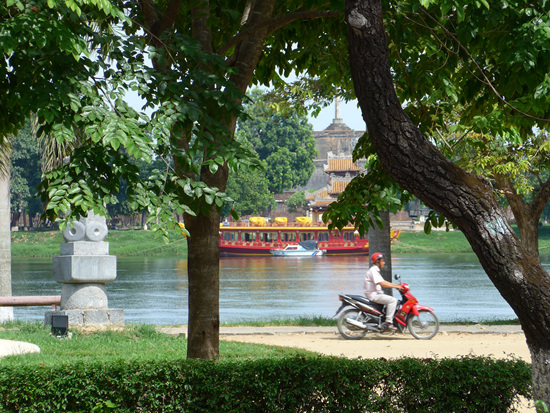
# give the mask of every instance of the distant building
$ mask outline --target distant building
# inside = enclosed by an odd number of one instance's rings
[[[359,139],[366,131],[357,131],[353,130],[346,125],[341,117],[340,108],[340,101],[336,97],[335,104],[335,117],[330,125],[322,131],[314,131],[313,135],[316,141],[316,146],[319,153],[317,157],[314,161],[316,169],[306,186],[299,188],[301,190],[320,189],[329,184],[330,176],[323,170],[326,163],[330,152],[338,156],[345,155],[351,157],[353,150]]]
[[[313,222],[317,222],[322,221],[321,216],[325,212],[328,205],[335,201],[340,193],[343,192],[351,180],[364,169],[364,161],[360,162],[353,162],[351,154],[347,155],[343,154],[339,155],[334,155],[331,151],[327,155],[327,164],[324,165],[324,172],[328,177],[328,182],[326,186],[314,192],[306,192],[305,197],[309,202],[310,209],[309,213]]]
[[[365,161],[352,162],[352,155],[353,150],[359,139],[366,131],[354,131],[343,122],[340,111],[340,102],[338,97],[335,101],[335,117],[330,125],[322,131],[314,131],[313,135],[316,141],[316,146],[319,153],[314,161],[315,170],[307,185],[294,190],[275,195],[277,208],[270,213],[271,218],[278,216],[285,216],[290,219],[305,215],[302,213],[289,214],[284,203],[296,190],[317,190],[314,192],[305,192],[306,200],[310,200],[310,208],[306,215],[311,217],[313,222],[321,221],[321,216],[329,204],[335,201],[338,196],[351,180],[355,176],[364,168]]]

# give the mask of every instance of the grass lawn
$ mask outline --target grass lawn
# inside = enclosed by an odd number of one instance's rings
[[[417,231],[413,232],[402,232],[399,238],[392,245],[392,253],[454,253],[472,253],[472,250],[464,234],[460,231],[433,231],[429,234]],[[541,255],[550,253],[550,225],[539,226],[539,250]],[[512,226],[515,232],[520,236],[516,226]]]
[[[40,323],[13,322],[0,325],[0,339],[29,342],[38,345],[42,352],[20,356],[10,356],[0,359],[3,366],[10,366],[27,365],[45,367],[65,364],[88,363],[113,363],[117,361],[126,361],[186,360],[187,342],[185,338],[170,336],[156,331],[154,326],[146,325],[127,325],[123,329],[106,331],[86,332],[76,329],[71,330],[72,338],[58,338],[50,334],[51,328]],[[314,354],[304,350],[288,348],[220,341],[220,359],[237,359],[241,358],[252,359],[286,357],[284,356]]]
[[[181,232],[175,230],[170,232],[168,242],[166,242],[160,237],[155,237],[155,233],[150,231],[134,230],[110,230],[106,241],[109,242],[110,254],[118,256],[187,256],[187,243]],[[12,257],[50,257],[59,255],[60,249],[60,244],[64,242],[61,231],[21,231],[12,233]]]

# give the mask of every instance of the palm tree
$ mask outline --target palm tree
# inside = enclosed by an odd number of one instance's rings
[[[12,296],[11,256],[10,197],[10,165],[11,143],[13,138],[8,137],[0,140],[0,296]],[[44,137],[39,140],[41,145],[45,148],[43,155],[43,170],[51,169],[59,165],[64,156],[72,150],[74,145],[71,143],[63,145],[58,144],[56,140]],[[0,323],[13,319],[13,307],[0,307]],[[35,137],[38,133],[38,122],[36,116],[31,115],[31,131]]]
[[[10,219],[10,153],[11,145],[9,139],[0,140],[0,296],[12,296],[11,279],[11,242]],[[0,307],[0,322],[8,321],[13,319],[13,307]]]

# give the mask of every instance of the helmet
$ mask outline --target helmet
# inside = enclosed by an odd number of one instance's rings
[[[378,252],[377,252],[373,254],[371,258],[372,263],[374,263],[380,259],[383,259],[384,257],[382,253]]]

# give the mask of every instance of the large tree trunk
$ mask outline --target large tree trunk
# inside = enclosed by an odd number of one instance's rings
[[[550,278],[537,259],[525,249],[508,224],[494,196],[490,183],[481,177],[468,174],[443,156],[420,132],[405,114],[394,90],[382,17],[381,0],[346,0],[346,20],[348,24],[350,62],[355,89],[374,147],[386,172],[406,189],[458,225],[465,235],[490,279],[518,316],[526,336],[532,359],[533,386],[534,398],[550,403],[550,370],[548,366],[550,356]]]
[[[12,296],[11,279],[11,243],[10,220],[10,187],[9,170],[6,177],[0,173],[0,296]],[[13,319],[13,307],[0,307],[0,322],[8,321]]]
[[[389,211],[381,211],[380,214],[383,224],[383,228],[381,229],[376,225],[373,227],[369,228],[368,234],[369,250],[369,265],[370,263],[370,257],[376,252],[382,252],[385,258],[386,263],[384,269],[381,270],[382,277],[387,281],[392,282],[392,271],[391,248],[390,216]],[[393,295],[393,289],[389,288],[384,288],[384,294]]]
[[[185,224],[191,235],[187,238],[188,250],[188,296],[189,316],[187,358],[212,359],[219,355],[219,228],[220,215],[214,209],[209,216],[199,215],[195,217],[185,215]]]

